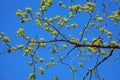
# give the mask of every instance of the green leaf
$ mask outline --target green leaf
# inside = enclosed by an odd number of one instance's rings
[[[5,38],[4,36],[2,40],[7,43],[11,41],[10,40],[6,35]]]
[[[72,80],[76,80],[77,79],[73,77]]]
[[[50,59],[53,64],[54,62],[54,58],[51,57]]]
[[[54,76],[54,80],[58,80],[58,76]]]
[[[55,48],[53,48],[51,52],[51,53],[55,54],[53,53],[57,53],[57,49]]]
[[[44,73],[44,69],[41,67],[39,67],[40,73],[40,75],[43,75]]]
[[[72,72],[77,72],[77,69],[76,68],[72,68]]]
[[[6,51],[9,53],[13,52],[12,51],[12,48],[10,48]]]
[[[41,63],[45,61],[44,60],[43,58],[39,58],[39,59]]]
[[[52,65],[48,62],[49,63],[46,63],[47,68],[48,67]]]
[[[28,65],[31,66],[33,65],[33,62],[28,62]]]
[[[85,66],[81,63],[77,64],[82,68]]]
[[[29,80],[36,79],[36,75],[34,73],[30,73],[29,76]]]

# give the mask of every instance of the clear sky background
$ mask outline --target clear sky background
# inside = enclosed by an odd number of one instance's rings
[[[26,6],[27,7],[31,7],[33,10],[34,11],[39,11],[40,4],[40,0],[0,0],[0,32],[5,32],[6,35],[10,37],[11,41],[10,45],[14,45],[18,43],[24,43],[24,40],[21,39],[15,36],[17,35],[15,34],[18,29],[18,28],[23,27],[25,30],[27,35],[28,35],[35,38],[36,34],[37,35],[41,37],[46,37],[46,39],[49,38],[48,35],[44,35],[43,36],[44,32],[43,30],[39,30],[41,29],[35,25],[34,21],[33,21],[30,23],[26,23],[24,24],[20,23],[20,18],[16,16],[16,11],[19,9],[24,10]],[[0,54],[0,80],[27,80],[28,78],[29,73],[31,73],[32,69],[33,68],[29,66],[28,67],[27,62],[31,60],[29,57],[25,57],[18,51],[17,51],[10,54]],[[100,75],[102,75],[107,80],[119,80],[120,78],[120,71],[119,66],[120,68],[120,62],[119,60],[113,64],[111,65],[107,65],[110,64],[111,64],[113,60],[113,58],[116,58],[117,54],[120,53],[119,51],[116,51],[114,55],[109,60],[102,64],[99,70]],[[60,80],[70,80],[72,76],[71,70],[70,72],[69,69],[64,66],[60,64],[55,67],[50,67],[52,68],[48,69],[44,76],[38,76],[38,79],[36,80],[53,80],[53,76],[57,74],[59,77],[60,75]],[[52,17],[57,14],[62,14],[60,15],[64,16],[67,14],[67,10],[66,12],[63,12],[59,10],[57,10],[55,6],[53,6],[50,11],[46,14],[48,17]],[[79,15],[84,19],[80,19],[81,25],[86,23],[87,22],[86,20],[88,16],[89,15]],[[4,51],[6,47],[0,40],[0,52]],[[79,79],[79,76],[85,75],[81,72],[87,69],[80,69],[81,71],[74,75]],[[47,58],[51,57],[51,55],[47,54],[45,55],[40,55],[45,57],[47,61]],[[113,8],[112,6],[111,10],[115,10],[119,8],[120,6],[116,6]],[[114,29],[114,33],[120,31],[120,28],[116,29]],[[94,59],[89,62],[91,63],[86,64],[86,66],[92,64],[93,61],[94,63]],[[73,29],[70,33],[74,33],[73,32],[77,33],[76,30]],[[49,52],[45,50],[44,52],[42,51],[39,52],[41,53],[45,53]],[[109,30],[112,30],[114,28],[109,28]],[[81,3],[84,3],[84,0],[83,1],[81,0]],[[76,23],[78,22],[77,18],[76,20],[75,18]],[[67,3],[67,0],[64,1]],[[97,5],[99,2],[98,0]],[[101,8],[99,7],[98,7],[99,9]],[[53,58],[54,56],[52,54]],[[108,1],[110,0],[106,0]]]

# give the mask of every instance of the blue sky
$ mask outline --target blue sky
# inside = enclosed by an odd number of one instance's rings
[[[43,35],[46,33],[37,26],[36,25],[34,21],[27,23],[24,24],[20,23],[20,19],[17,15],[16,17],[16,12],[18,9],[25,10],[25,7],[31,7],[34,12],[39,11],[40,4],[40,0],[18,0],[20,1],[14,0],[0,0],[0,11],[1,9],[0,16],[0,24],[1,24],[0,28],[0,32],[5,32],[5,35],[9,36],[11,40],[11,45],[15,45],[19,43],[24,43],[24,40],[16,36],[16,31],[21,27],[25,29],[26,34],[30,36],[31,37],[35,38],[35,36],[44,37],[47,39],[52,38],[47,36],[50,36],[50,34],[46,35]],[[28,66],[27,62],[32,60],[28,57],[24,57],[19,51],[16,51],[10,54],[0,54],[0,80],[27,80],[28,78],[29,73],[33,72],[32,71],[32,67]],[[99,67],[99,73],[107,80],[116,80],[120,79],[119,75],[120,71],[119,69],[120,65],[120,61],[119,60],[113,64],[111,64],[114,59],[120,52],[118,51],[116,51],[110,59],[104,63]],[[49,68],[47,71],[44,76],[40,76],[38,71],[38,75],[37,80],[53,80],[53,76],[58,75],[60,76],[60,80],[69,80],[72,78],[72,74],[70,70],[66,66],[59,64],[57,66]],[[66,16],[67,18],[67,11],[62,12],[60,8],[60,10],[57,9],[57,7],[53,6],[44,16],[53,17],[58,14],[61,14],[61,16]],[[73,22],[80,23],[80,25],[84,25],[86,23],[89,16],[84,13],[83,14],[85,15],[77,15],[77,16],[74,20],[70,21]],[[45,58],[47,60],[51,57],[55,57],[54,55],[48,54],[50,52],[45,49],[44,51],[41,51],[42,49],[39,50],[40,56],[41,56]],[[113,25],[113,22],[111,21],[108,30],[112,31],[114,29],[113,34],[114,32],[114,40],[117,35],[116,31],[117,32],[119,32],[120,28],[120,25],[118,28],[112,27],[110,25]],[[76,72],[75,76],[78,80],[82,76],[84,72],[87,68],[83,69],[78,69],[81,71],[77,73]],[[77,34],[79,30],[73,29],[69,31],[71,32],[66,31],[66,29],[63,29],[63,32],[67,34],[69,33],[72,34]],[[0,40],[0,52],[4,51],[6,48],[2,42]],[[116,3],[114,3],[114,8],[111,8],[107,10],[110,14],[111,12],[111,10],[115,10],[119,8],[120,6],[115,6]],[[84,63],[87,67],[91,66],[94,61],[94,59],[93,59],[89,62],[84,62]],[[88,37],[90,38],[92,38],[92,36],[96,36],[97,33],[90,36]],[[75,63],[72,64],[76,65],[78,61],[79,60],[76,60]],[[78,1],[81,3],[85,3],[85,1]],[[98,7],[98,10],[102,9],[100,8],[102,7]],[[77,50],[75,50],[74,53],[77,53]],[[63,2],[67,3],[67,0],[66,0]],[[74,54],[73,54],[70,57],[71,59]],[[73,36],[78,37],[78,35],[75,35]],[[97,1],[97,4],[99,4],[99,1]],[[87,37],[89,36],[88,35],[84,35]],[[78,16],[79,18],[81,20],[78,20]],[[41,66],[41,64],[40,64],[37,66]],[[95,32],[97,31],[92,30]],[[76,1],[78,0],[74,0]],[[110,0],[106,0],[108,1]],[[57,5],[56,3],[55,5]],[[70,48],[72,48],[71,46]],[[68,60],[70,60],[69,58]],[[44,53],[46,54],[43,54]],[[110,64],[112,65],[109,65]]]

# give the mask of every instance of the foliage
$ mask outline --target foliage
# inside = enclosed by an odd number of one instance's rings
[[[115,29],[119,29],[120,25],[120,10],[118,9],[114,11],[108,11],[109,7],[114,6],[112,3],[114,1],[110,1],[108,2],[103,0],[103,1],[96,0],[90,1],[91,0],[86,0],[85,3],[80,3],[79,1],[71,0],[66,1],[62,0],[55,1],[58,3],[54,3],[54,0],[41,0],[40,3],[40,8],[38,12],[34,12],[32,11],[33,9],[29,7],[25,7],[25,11],[18,9],[19,10],[15,13],[21,19],[21,23],[26,23],[31,21],[34,20],[36,25],[45,32],[47,33],[42,35],[47,35],[49,34],[50,39],[44,39],[47,37],[40,37],[40,39],[33,38],[29,37],[30,36],[26,34],[24,29],[23,28],[19,28],[16,33],[18,36],[26,40],[28,42],[24,44],[19,44],[16,46],[12,46],[8,43],[10,43],[10,39],[2,32],[0,34],[0,40],[4,42],[7,46],[7,50],[4,52],[11,53],[14,51],[19,50],[24,52],[23,56],[32,58],[31,59],[31,60],[32,61],[28,62],[28,65],[33,67],[32,73],[29,74],[28,79],[31,80],[37,80],[37,76],[36,74],[38,70],[41,76],[41,77],[48,71],[44,68],[47,68],[54,67],[59,64],[66,66],[70,69],[72,76],[71,80],[78,80],[78,76],[76,79],[75,74],[80,72],[79,67],[80,69],[87,68],[88,68],[88,71],[84,74],[83,78],[79,77],[79,79],[83,80],[87,79],[90,74],[90,80],[94,79],[94,77],[100,80],[103,80],[102,75],[101,77],[97,71],[97,68],[105,61],[109,59],[114,53],[115,51],[119,51],[120,49],[120,44],[119,46],[120,41],[115,38],[119,36],[119,32],[117,31],[116,35],[112,36],[115,32],[109,28]],[[50,18],[45,15],[48,11],[49,14],[49,9],[53,8],[54,7],[58,7],[54,9],[60,9],[62,13],[62,11],[67,11],[67,15],[59,14],[55,15],[54,17],[50,17]],[[48,50],[51,56],[54,55],[54,57],[51,57],[48,62],[44,57],[45,56],[40,56],[38,50],[39,48],[41,51],[41,47],[44,50]],[[90,61],[93,57],[95,61],[94,66],[90,67],[86,67],[84,62],[88,60]],[[59,75],[56,76],[56,73],[53,79],[55,80],[59,80]],[[87,16],[87,17],[86,21],[81,22],[82,18],[83,19],[83,18]],[[74,64],[74,62],[74,61],[80,59],[80,62],[75,62],[78,65]],[[72,55],[72,58],[69,61],[68,57]],[[100,10],[98,10],[98,6],[101,6]],[[119,5],[119,0],[116,5]],[[39,64],[43,64],[42,65],[38,67]],[[76,58],[72,60],[73,57],[75,57]],[[99,2],[101,4],[96,4]],[[119,57],[119,53],[117,53],[118,55]],[[85,54],[85,57],[81,57],[84,56]],[[97,56],[96,58],[94,57]]]

